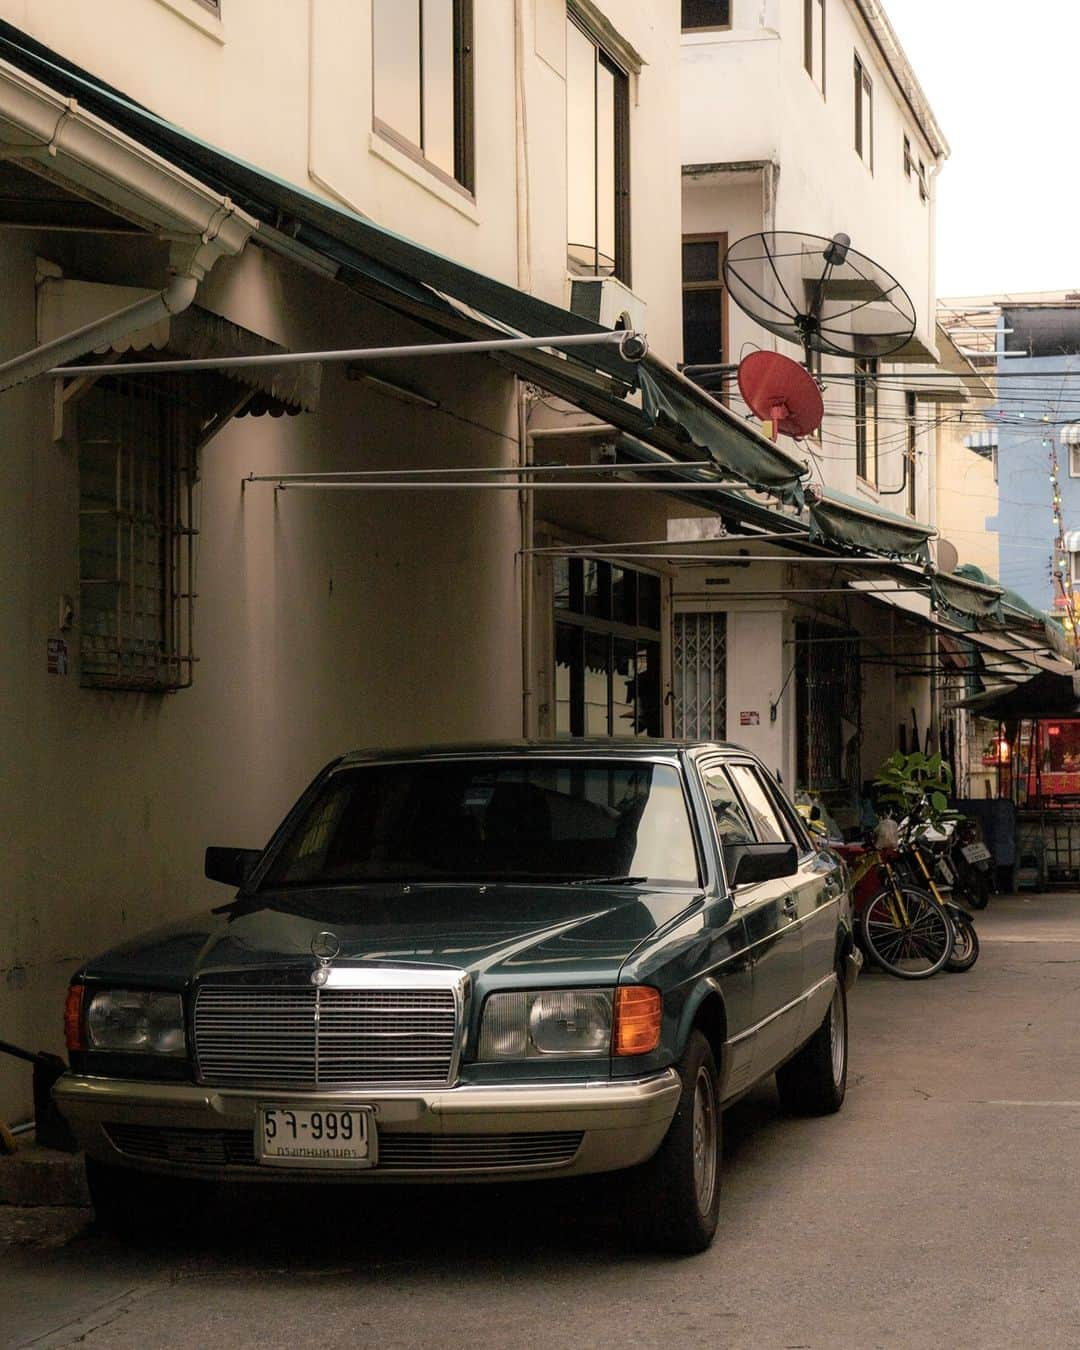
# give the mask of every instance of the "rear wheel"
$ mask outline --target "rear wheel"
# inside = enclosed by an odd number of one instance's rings
[[[888,888],[875,895],[862,911],[861,924],[864,943],[872,959],[889,973],[904,979],[928,978],[943,968],[951,953],[953,940],[952,926],[946,912],[929,893],[913,887],[904,886],[896,891]]]
[[[719,1218],[721,1154],[721,1121],[715,1059],[708,1041],[699,1029],[692,1031],[679,1071],[683,1089],[673,1121],[655,1156],[630,1174],[634,1225],[642,1241],[651,1248],[681,1254],[694,1254],[710,1246]]]
[[[812,1037],[794,1057],[776,1071],[776,1083],[782,1106],[788,1113],[796,1115],[824,1115],[839,1111],[845,1097],[848,1053],[846,992],[842,981],[839,977],[824,1020]]]

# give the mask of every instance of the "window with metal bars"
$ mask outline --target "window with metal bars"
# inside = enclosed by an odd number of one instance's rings
[[[102,377],[80,397],[76,411],[80,493],[79,560],[80,681],[84,686],[114,690],[165,691],[187,687],[192,679],[195,552],[194,504],[199,442],[207,421],[197,382],[174,376]]]
[[[796,625],[795,657],[797,744],[797,783],[800,788],[816,791],[846,788],[854,790],[859,780],[859,751],[861,728],[861,687],[858,637],[854,633],[829,625],[799,620]]]
[[[676,613],[673,623],[674,733],[677,739],[720,741],[726,738],[726,613]]]

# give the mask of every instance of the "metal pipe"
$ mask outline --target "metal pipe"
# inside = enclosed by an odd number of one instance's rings
[[[317,481],[321,480],[360,481],[371,479],[405,479],[426,476],[447,475],[466,476],[556,473],[600,473],[652,471],[662,470],[669,473],[673,468],[716,468],[714,461],[695,461],[671,465],[665,463],[647,464],[632,464],[536,465],[527,463],[505,466],[392,469],[375,469],[298,473],[283,475],[290,481]]]
[[[529,482],[421,482],[399,481],[296,481],[272,475],[249,475],[245,482],[271,482],[280,490],[295,489],[367,491],[387,490],[416,491],[492,490],[517,491],[634,491],[683,492],[689,490],[707,492],[730,491],[747,485],[727,483],[703,484],[688,482],[578,483],[556,482],[535,483]]]
[[[340,362],[473,354],[534,349],[544,347],[563,348],[621,344],[630,339],[641,340],[637,334],[627,330],[532,338],[516,338],[406,345],[355,349],[155,361],[84,367],[58,367],[47,372],[54,376],[72,376],[85,374],[188,373],[203,371],[264,366],[277,367],[310,362]]]

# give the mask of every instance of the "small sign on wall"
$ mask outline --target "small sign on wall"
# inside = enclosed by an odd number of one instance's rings
[[[48,674],[68,675],[68,649],[67,644],[63,639],[51,638],[47,640],[47,670]]]
[[[739,723],[741,727],[756,726],[760,726],[760,713],[755,710],[748,710],[739,712]]]

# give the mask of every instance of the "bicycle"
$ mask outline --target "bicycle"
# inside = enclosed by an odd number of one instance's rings
[[[980,953],[980,944],[973,919],[964,909],[942,894],[935,881],[936,868],[931,866],[917,843],[912,843],[899,850],[902,863],[909,859],[913,859],[928,891],[945,912],[953,929],[953,949],[943,966],[948,972],[957,973],[969,970],[976,962]],[[951,871],[946,871],[946,881],[952,876]],[[915,875],[915,882],[919,883],[919,876]],[[937,866],[941,866],[944,860],[939,860]]]
[[[912,980],[928,978],[946,966],[953,953],[955,931],[948,912],[934,895],[904,879],[894,864],[898,851],[847,846],[838,850],[852,865],[852,902],[858,921],[858,933],[867,956],[888,973],[900,978]]]

